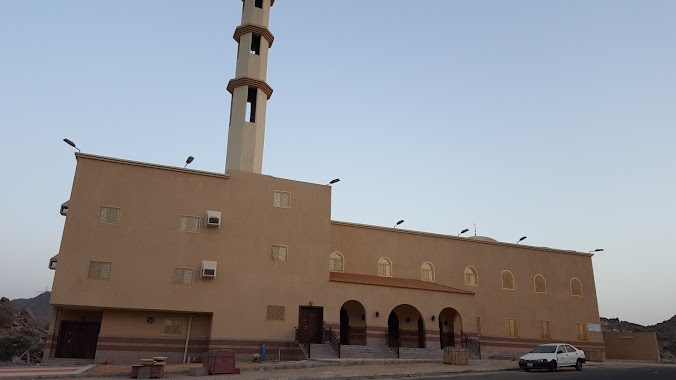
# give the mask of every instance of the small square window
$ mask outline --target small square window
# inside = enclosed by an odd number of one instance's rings
[[[200,217],[197,216],[181,215],[180,222],[180,230],[184,232],[189,232],[198,233],[200,224]]]
[[[271,249],[271,260],[273,261],[282,262],[286,262],[287,260],[287,256],[288,248],[285,246],[277,245],[273,245]]]
[[[193,283],[194,269],[190,268],[174,268],[174,274],[173,283],[176,284],[186,285],[190,285]]]
[[[182,335],[183,329],[184,319],[178,318],[166,318],[164,326],[164,335]]]
[[[88,274],[88,278],[99,279],[109,279],[111,274],[112,264],[111,262],[90,261],[89,271]]]
[[[98,221],[99,223],[108,224],[119,224],[120,219],[121,209],[115,207],[101,206]]]
[[[284,321],[285,317],[285,307],[283,306],[268,305],[267,307],[266,320],[273,320]]]
[[[277,207],[286,208],[290,208],[290,202],[291,194],[290,192],[282,191],[275,191],[274,194],[274,206]]]

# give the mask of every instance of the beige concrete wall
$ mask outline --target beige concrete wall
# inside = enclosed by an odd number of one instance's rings
[[[582,346],[595,343],[602,344],[601,333],[588,333],[589,342],[577,342],[577,323],[599,323],[599,319],[591,257],[586,254],[567,253],[518,245],[488,242],[442,235],[424,234],[417,232],[333,222],[331,250],[340,252],[345,258],[345,271],[376,276],[378,257],[387,257],[393,262],[393,277],[420,278],[421,265],[427,260],[436,267],[436,283],[475,292],[476,296],[444,295],[437,300],[409,291],[385,291],[374,298],[375,291],[351,293],[360,295],[354,299],[368,305],[377,305],[388,312],[399,303],[410,303],[420,310],[428,327],[431,315],[438,315],[444,307],[453,307],[461,314],[464,333],[476,333],[475,317],[480,315],[482,324],[482,346],[491,347],[496,354],[521,346],[526,351],[540,340],[538,320],[550,320],[553,340],[564,340]],[[520,338],[506,338],[505,318],[518,318]],[[515,290],[502,290],[501,272],[509,269],[515,276]],[[478,271],[478,286],[464,285],[464,268],[473,266]],[[542,274],[547,282],[547,294],[535,293],[533,279],[536,274]],[[583,297],[571,296],[569,281],[574,277],[579,278],[583,286]],[[387,316],[376,323],[386,327]]]
[[[62,305],[147,310],[170,310],[181,312],[214,313],[212,335],[216,337],[292,339],[297,317],[297,305],[306,305],[311,294],[321,294],[326,284],[330,233],[330,187],[235,171],[230,177],[202,175],[179,169],[175,171],[106,161],[79,156],[69,210],[65,225],[51,301],[55,305]],[[193,286],[173,285],[173,268],[190,266],[198,271],[202,260],[218,261],[217,278],[210,279],[195,278]],[[222,211],[222,225],[217,229],[200,228],[199,234],[179,231],[180,214],[204,216],[206,210]],[[87,279],[89,260],[112,262],[112,274],[109,280]],[[115,225],[97,223],[100,205],[121,207],[121,221]],[[286,322],[266,321],[266,305],[286,305],[287,311]],[[291,209],[273,207],[274,190],[291,191]],[[288,261],[283,263],[270,261],[270,251],[273,244],[288,245]],[[323,268],[314,272],[307,268]]]
[[[656,362],[660,362],[660,358],[657,340],[656,333],[652,332],[640,333],[641,332],[627,333],[603,332],[603,338],[605,343],[606,355],[607,359],[640,360]]]

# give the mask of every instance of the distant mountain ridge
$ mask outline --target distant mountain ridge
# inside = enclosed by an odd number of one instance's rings
[[[35,316],[36,322],[43,326],[47,325],[50,322],[52,314],[52,307],[49,302],[51,294],[51,291],[46,291],[35,297],[27,299],[22,298],[9,301],[9,306],[12,308],[20,311],[28,308],[32,313]]]

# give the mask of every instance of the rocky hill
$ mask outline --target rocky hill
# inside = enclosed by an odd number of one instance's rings
[[[47,291],[33,298],[27,299],[14,299],[9,302],[9,306],[17,310],[22,310],[29,309],[35,317],[36,321],[43,326],[46,326],[50,321],[52,313],[52,307],[49,303],[51,292]]]
[[[645,326],[625,321],[620,321],[619,318],[601,318],[602,326],[602,330],[608,332],[656,332],[662,362],[676,362],[676,315],[669,320],[650,326]]]
[[[21,351],[29,347],[34,360],[39,359],[42,355],[42,351],[44,347],[44,339],[47,333],[45,326],[37,321],[30,309],[18,310],[11,307],[9,299],[2,297],[0,300],[0,340],[4,338],[20,338],[29,342]],[[3,351],[4,357],[6,347],[0,347]],[[7,354],[11,356],[14,349]],[[13,354],[20,354],[18,351]]]

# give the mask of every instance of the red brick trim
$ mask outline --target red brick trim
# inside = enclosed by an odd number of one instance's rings
[[[274,35],[266,28],[258,25],[252,24],[244,24],[237,27],[234,33],[233,37],[239,44],[241,36],[245,34],[252,33],[259,35],[265,38],[268,42],[271,48],[274,40]]]
[[[263,91],[266,95],[269,100],[274,90],[264,81],[247,77],[238,77],[230,80],[227,86],[227,90],[232,94],[235,88],[245,86],[254,87]]]

